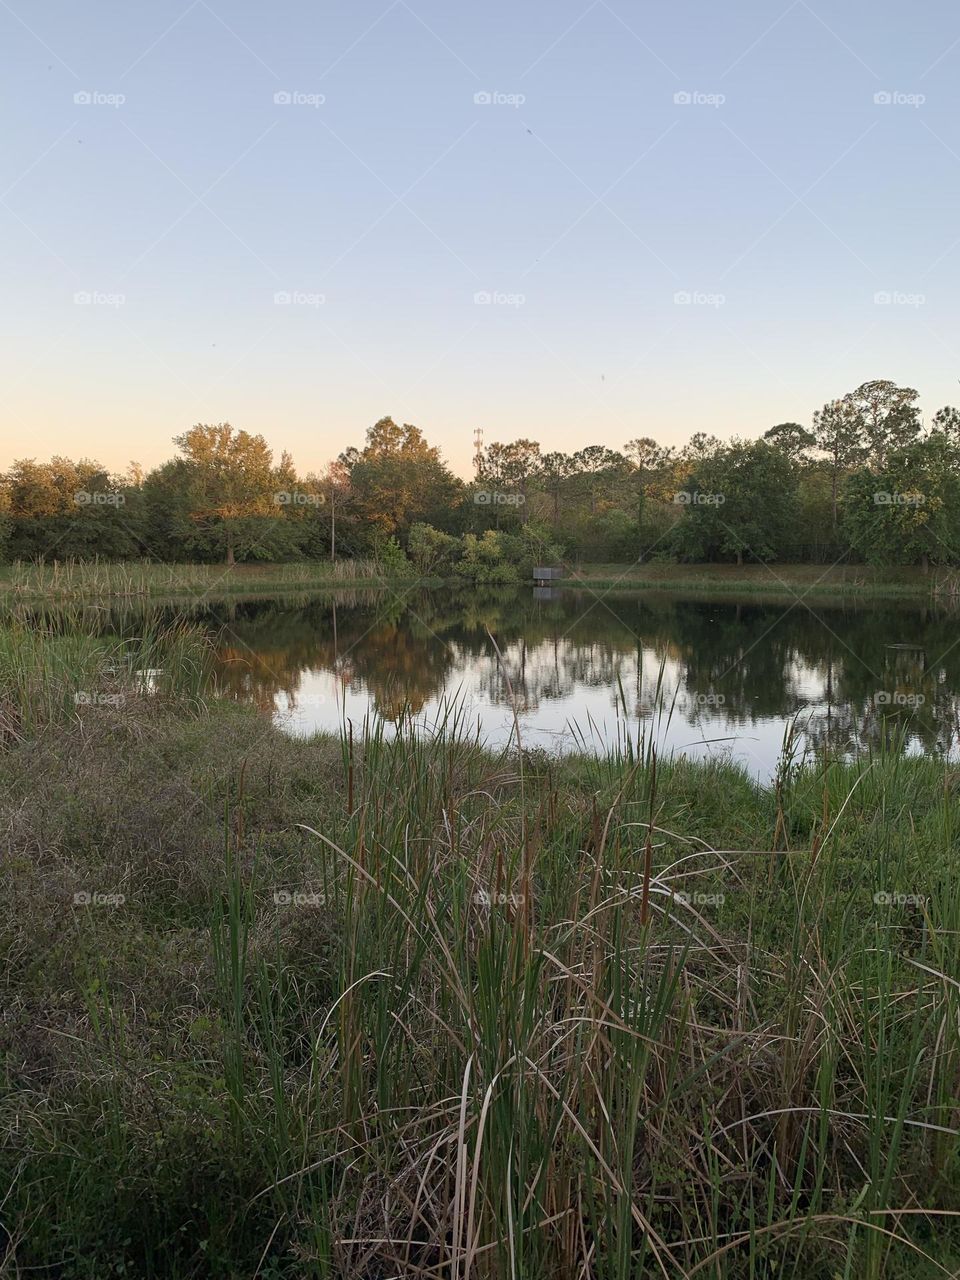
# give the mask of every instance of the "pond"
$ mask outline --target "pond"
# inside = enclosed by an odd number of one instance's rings
[[[525,749],[601,751],[629,740],[694,757],[724,756],[739,762],[763,781],[771,778],[791,726],[798,750],[847,756],[893,742],[906,751],[953,757],[960,741],[960,630],[955,610],[914,603],[803,598],[733,600],[527,587],[510,591],[457,592],[396,589],[293,602],[287,599],[213,605],[200,616],[216,632],[217,674],[229,696],[256,704],[291,734],[307,734],[379,717],[389,732],[407,726],[435,727],[456,703],[462,721],[493,747],[518,736]]]

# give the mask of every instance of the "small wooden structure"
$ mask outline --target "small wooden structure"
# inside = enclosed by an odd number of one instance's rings
[[[542,585],[559,582],[562,576],[562,571],[558,568],[542,566],[538,566],[533,569],[533,579],[535,585]]]

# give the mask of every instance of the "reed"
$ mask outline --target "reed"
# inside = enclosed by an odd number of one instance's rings
[[[291,741],[244,709],[213,701],[198,719],[169,704],[148,730],[63,721],[57,734],[39,732],[63,688],[98,660],[96,647],[59,648],[19,637],[17,651],[32,664],[16,695],[33,708],[32,737],[0,757],[12,901],[49,904],[7,917],[0,999],[7,1013],[3,1222],[15,1268],[54,1267],[64,1276],[431,1277],[458,1280],[568,1277],[857,1278],[954,1274],[958,1261],[960,990],[959,779],[944,763],[884,752],[853,764],[827,760],[802,768],[788,749],[774,788],[762,788],[730,764],[658,759],[651,743],[624,737],[620,750],[559,760],[523,748],[487,752],[460,706],[447,707],[429,733],[375,722],[346,727],[342,740]],[[127,902],[113,911],[56,909],[50,876],[123,884]],[[109,823],[96,779],[111,778]],[[16,770],[29,756],[35,773],[29,788]],[[67,789],[82,767],[91,785]]]
[[[222,565],[166,564],[151,562],[110,562],[93,559],[89,561],[17,562],[0,572],[0,592],[12,601],[59,601],[88,598],[127,600],[147,596],[180,596],[192,594],[212,598],[269,591],[301,590],[342,584],[382,581],[383,573],[375,561],[359,559],[333,562],[302,562],[272,565],[245,564],[228,568]]]

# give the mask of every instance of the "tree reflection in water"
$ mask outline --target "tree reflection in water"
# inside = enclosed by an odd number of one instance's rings
[[[957,749],[960,708],[960,653],[956,614],[944,608],[885,601],[858,603],[804,599],[800,604],[682,598],[662,594],[622,595],[564,591],[554,600],[535,600],[530,590],[344,593],[333,599],[256,601],[209,608],[200,619],[217,634],[218,676],[228,694],[266,709],[294,707],[313,676],[325,679],[332,695],[361,695],[370,709],[390,723],[429,712],[442,699],[468,688],[475,702],[509,715],[511,704],[533,722],[552,710],[574,721],[598,706],[613,714],[623,696],[633,720],[651,717],[660,700],[675,702],[673,716],[701,736],[744,738],[756,726],[789,721],[800,711],[808,746],[843,754],[901,740],[906,748],[944,755]],[[495,637],[504,661],[499,662],[486,631]]]

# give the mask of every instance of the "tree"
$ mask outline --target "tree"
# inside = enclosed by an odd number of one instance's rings
[[[666,470],[671,468],[674,460],[674,450],[670,447],[661,446],[651,437],[640,437],[627,442],[624,447],[624,455],[632,466],[634,476],[637,482],[637,522],[642,522],[645,502],[649,494],[649,486],[655,477],[659,478]]]
[[[564,483],[576,473],[576,462],[573,456],[559,451],[554,451],[540,456],[538,473],[552,498],[553,506],[553,522],[555,527],[559,522],[560,498]]]
[[[955,446],[960,446],[960,410],[950,406],[945,406],[934,415],[931,429],[943,433]]]
[[[960,564],[960,451],[941,430],[889,455],[883,469],[862,469],[849,479],[844,497],[844,530],[853,545],[871,564],[921,564],[925,572],[930,564]]]
[[[274,473],[271,450],[263,437],[232,428],[228,422],[210,425],[198,424],[174,439],[189,469],[189,488],[192,496],[190,517],[204,534],[202,541],[221,550],[227,565],[233,566],[238,552],[244,558],[266,551],[266,540],[273,542],[278,518],[278,504],[275,499],[285,478]]]
[[[419,573],[424,576],[428,576],[451,570],[459,546],[458,539],[425,523],[415,523],[410,530],[408,541],[408,553]]]
[[[777,558],[795,528],[798,473],[796,465],[780,450],[763,441],[736,441],[704,458],[690,476],[680,504],[684,512],[673,537],[679,554],[696,559],[712,559],[733,554],[740,565],[746,555],[760,562]]]
[[[833,523],[837,525],[839,483],[841,474],[863,460],[866,452],[861,415],[849,396],[828,403],[814,413],[813,430],[817,448],[827,455],[831,471],[831,491]]]
[[[463,486],[451,473],[436,448],[429,445],[418,428],[410,424],[397,425],[390,417],[382,418],[368,430],[366,444],[349,467],[349,480],[355,512],[360,523],[368,525],[381,535],[405,537],[412,523],[420,521],[440,526],[451,521],[452,513],[462,500]]]
[[[860,419],[862,436],[865,441],[871,465],[882,467],[889,452],[904,449],[918,437],[921,425],[919,409],[916,404],[919,393],[911,388],[899,387],[889,380],[874,380],[863,383],[847,397]]]
[[[816,438],[813,432],[794,422],[784,422],[775,425],[764,433],[763,439],[780,449],[796,462],[806,462],[808,451],[816,445]]]
[[[590,509],[592,513],[596,512],[598,496],[605,479],[609,480],[611,474],[623,469],[626,464],[625,455],[598,444],[587,446],[574,454],[574,462],[589,497]]]

